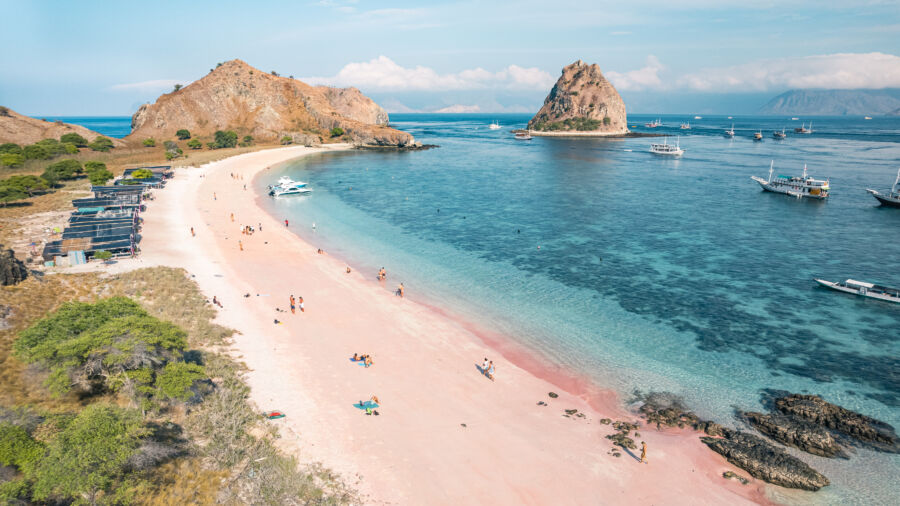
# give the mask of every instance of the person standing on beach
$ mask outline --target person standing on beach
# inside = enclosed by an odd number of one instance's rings
[[[304,305],[304,301],[302,296],[301,296],[298,298],[299,308],[301,312],[305,312]]]
[[[193,227],[190,228],[190,230],[193,238],[194,236],[195,238],[195,232]]]
[[[295,308],[296,310],[295,303],[295,299],[293,295],[290,295],[290,307],[292,314],[295,314]]]
[[[234,222],[234,213],[230,213],[230,216],[231,222]]]
[[[289,226],[289,222],[288,219],[286,219],[284,220],[285,224],[285,227],[288,227]]]
[[[217,197],[215,191],[214,194],[214,200],[217,200]]]
[[[404,295],[404,286],[402,282],[401,282],[398,287],[398,294],[402,299]]]
[[[489,362],[487,357],[485,357],[481,367],[482,374],[485,375],[487,374],[489,365]]]
[[[494,376],[495,370],[492,360],[489,365],[489,367],[487,375],[493,382],[494,380]]]
[[[242,241],[239,240],[238,243],[239,241],[239,247],[240,251],[243,251]]]
[[[641,442],[642,448],[640,460],[641,463],[648,463],[646,452],[647,452],[647,447],[646,443],[643,441]]]

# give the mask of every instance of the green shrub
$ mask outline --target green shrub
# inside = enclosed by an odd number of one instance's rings
[[[215,131],[213,144],[215,145],[214,149],[227,148],[232,148],[236,146],[238,137],[234,131],[220,131]]]
[[[63,145],[66,154],[75,154],[79,153],[79,150],[77,146],[71,143],[64,143]]]
[[[3,182],[0,182],[0,206],[5,206],[9,203],[19,201],[28,198],[28,194],[21,189],[3,184]]]
[[[187,144],[188,147],[192,149],[201,149],[202,147],[202,142],[197,139],[191,139]]]
[[[157,389],[165,396],[169,398],[185,401],[194,396],[191,388],[196,381],[206,379],[206,375],[203,367],[197,364],[182,362],[171,362],[157,375],[155,384]]]
[[[24,147],[24,155],[26,159],[47,160],[52,158],[53,156],[47,149],[46,147],[38,144],[32,144]]]
[[[55,139],[44,139],[36,143],[36,144],[44,147],[48,152],[52,156],[57,156],[66,153],[66,146]]]
[[[13,143],[5,143],[0,145],[0,154],[16,154],[23,155],[24,153],[22,147],[17,144]]]
[[[249,135],[245,135],[247,136],[244,136],[240,144],[240,146],[244,147],[251,146],[253,142],[253,137]]]
[[[94,161],[87,161],[84,165],[84,170],[93,186],[102,186],[110,179],[114,177],[114,176],[107,168],[105,163]]]
[[[112,253],[108,251],[104,250],[100,250],[93,253],[93,258],[99,260],[106,261],[112,258]]]
[[[32,175],[17,175],[9,177],[5,180],[0,181],[0,187],[6,188],[24,193],[28,197],[33,196],[38,193],[46,192],[49,188],[50,183],[45,178]]]
[[[292,144],[293,140],[294,139],[290,136],[286,135],[281,138],[280,143],[283,145],[287,145]]]
[[[65,143],[69,143],[73,144],[78,147],[87,147],[88,143],[87,139],[76,133],[73,132],[65,134],[60,137],[60,142]]]
[[[191,135],[188,129],[180,129],[176,132],[176,136],[177,136],[179,140],[186,140],[191,138]]]
[[[183,86],[184,85],[179,84],[175,84],[174,87],[173,91],[176,92],[180,90]]]
[[[22,166],[25,162],[25,158],[22,154],[10,153],[4,153],[0,155],[0,165],[13,168]]]
[[[109,138],[98,136],[93,142],[88,145],[89,148],[95,151],[107,152],[114,147],[113,142]]]
[[[155,139],[151,138],[148,138],[143,140],[142,144],[146,147],[155,147],[156,143]]]
[[[129,460],[138,454],[143,439],[149,432],[143,425],[140,414],[136,411],[96,403],[85,408],[49,443],[47,454],[36,466],[30,477],[34,480],[33,487],[33,497],[36,501],[53,503],[55,498],[82,503],[96,504],[100,492],[110,491],[129,469]]]
[[[23,479],[19,479],[6,482],[0,483],[0,504],[28,504],[27,499],[29,487],[27,482]]]
[[[131,177],[135,179],[147,179],[153,177],[153,172],[148,169],[139,169],[132,172]]]
[[[31,438],[24,428],[5,422],[0,422],[0,465],[9,466],[14,466],[21,469],[33,464],[43,456],[44,448],[42,444]]]
[[[602,123],[606,126],[610,125],[611,121],[611,118],[607,116],[605,116],[602,121],[604,122]]]
[[[82,166],[77,160],[71,159],[66,159],[52,164],[47,167],[41,177],[50,182],[54,183],[61,180],[69,180],[74,179],[83,172]]]
[[[338,137],[343,135],[345,131],[341,128],[339,127],[335,127],[331,129],[330,133],[331,137]]]

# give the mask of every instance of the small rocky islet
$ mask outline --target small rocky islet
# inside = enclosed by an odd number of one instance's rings
[[[744,412],[738,411],[738,418],[764,436],[782,445],[794,447],[811,454],[829,458],[849,458],[846,449],[854,445],[897,454],[900,450],[894,428],[885,423],[828,402],[819,396],[787,393],[773,400],[774,413]],[[743,431],[726,428],[714,422],[703,420],[686,408],[678,397],[664,393],[652,393],[644,396],[638,412],[650,423],[662,427],[688,427],[707,433],[701,439],[710,449],[722,455],[732,464],[748,472],[751,476],[779,486],[814,491],[818,490],[830,483],[826,477],[778,445],[759,436]]]

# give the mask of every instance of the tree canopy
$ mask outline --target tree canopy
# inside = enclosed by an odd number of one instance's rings
[[[96,151],[107,152],[114,147],[112,141],[106,137],[98,136],[87,146],[92,150]]]
[[[41,177],[51,184],[55,184],[57,181],[74,179],[84,172],[81,163],[73,159],[65,159],[47,166]]]
[[[227,148],[232,148],[237,145],[238,135],[233,131],[220,131],[215,132],[213,141],[214,149]]]
[[[113,173],[108,170],[105,163],[96,161],[87,161],[84,165],[84,170],[88,177],[88,178],[92,185],[99,186],[103,185],[110,179],[114,177]]]
[[[132,178],[137,179],[147,179],[153,177],[153,172],[148,169],[138,169],[131,173]]]
[[[156,143],[155,139],[151,138],[148,138],[143,140],[142,144],[146,147],[155,147]]]
[[[177,136],[179,140],[186,140],[191,138],[191,135],[188,129],[180,129],[176,132],[176,136]]]
[[[202,148],[202,143],[200,140],[196,139],[190,139],[192,140],[188,141],[187,146],[192,149],[198,149]]]
[[[338,137],[344,134],[344,130],[340,127],[335,127],[331,129],[330,133],[331,137]]]
[[[17,144],[13,143],[4,143],[0,145],[0,154],[15,154],[24,155],[23,148]]]
[[[65,134],[60,137],[60,142],[65,143],[70,143],[78,147],[87,147],[88,143],[87,139],[76,133],[73,132]]]

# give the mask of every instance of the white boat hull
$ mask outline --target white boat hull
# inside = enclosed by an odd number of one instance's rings
[[[825,200],[828,196],[810,194],[800,191],[789,186],[781,185],[773,185],[765,179],[755,176],[750,177],[759,184],[765,192],[766,191],[777,193],[784,194],[799,198],[806,198],[816,200]]]
[[[826,280],[815,278],[814,280],[821,285],[834,290],[846,293],[884,301],[896,303],[900,303],[900,296],[894,296],[890,294],[877,292],[871,292],[867,290],[858,289],[840,285],[839,283],[833,282]]]

